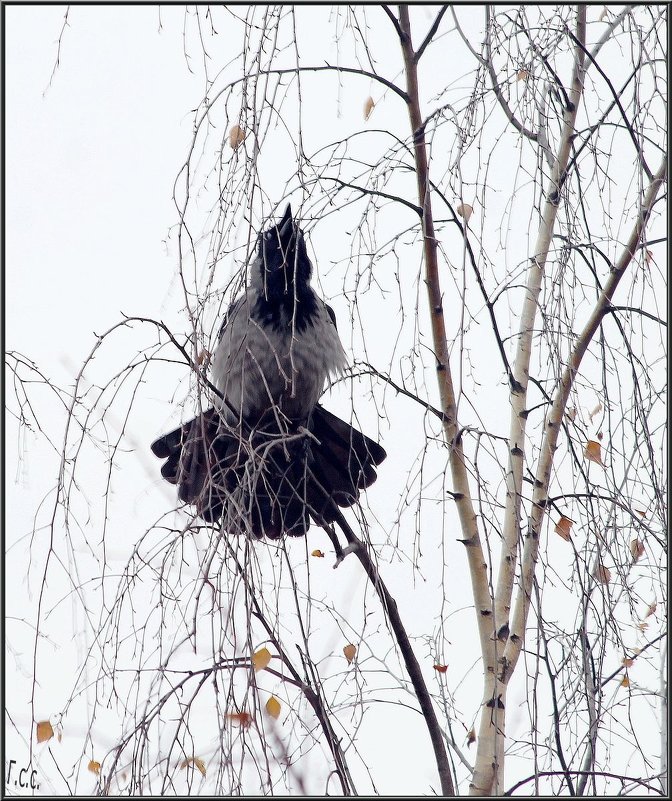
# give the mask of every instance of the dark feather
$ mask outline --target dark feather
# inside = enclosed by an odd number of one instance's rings
[[[226,509],[225,525],[228,529],[243,530],[247,518],[253,537],[276,539],[284,535],[301,536],[307,532],[310,516],[320,525],[334,520],[337,506],[348,507],[358,500],[360,490],[376,481],[375,467],[384,460],[386,453],[380,445],[318,405],[314,410],[305,434],[296,423],[283,426],[282,432],[276,416],[268,412],[252,430],[243,433],[234,431],[223,422],[216,410],[211,409],[154,442],[151,447],[155,455],[166,460],[161,471],[164,478],[177,485],[179,499],[195,506],[199,515],[209,522],[219,521]]]

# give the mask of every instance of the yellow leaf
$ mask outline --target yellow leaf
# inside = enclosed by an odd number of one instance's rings
[[[635,561],[638,561],[640,557],[644,554],[644,547],[642,542],[638,539],[633,539],[630,544],[630,548],[632,556]]]
[[[572,520],[562,515],[555,527],[555,532],[566,541],[571,541],[571,528],[573,524]]]
[[[657,608],[657,601],[654,600],[648,607],[647,611],[644,617],[648,617],[654,614]]]
[[[467,745],[470,746],[475,742],[476,738],[475,729],[472,727],[469,731],[467,735]]]
[[[623,666],[627,668],[631,667],[634,663],[634,659],[632,658],[624,657],[622,661]]]
[[[99,775],[101,766],[99,762],[92,760],[90,760],[87,767],[89,771],[95,774],[95,775]]]
[[[44,742],[50,740],[54,735],[53,727],[47,719],[46,721],[41,721],[36,724],[36,738],[38,743]]]
[[[627,687],[626,688],[630,686],[630,681],[628,676],[627,673],[623,676],[622,682],[621,680],[620,686],[625,687]]]
[[[315,557],[324,558],[325,555],[321,550],[317,549],[311,552],[311,556]]]
[[[246,135],[245,131],[237,124],[232,126],[229,132],[229,144],[231,148],[235,151],[245,139]]]
[[[188,765],[193,764],[199,771],[204,778],[206,774],[205,762],[201,758],[197,757],[188,757],[181,763],[180,767],[184,769],[188,767]]]
[[[466,204],[461,204],[456,208],[458,215],[464,218],[465,222],[468,222],[473,212],[473,208],[471,205],[464,203]]]
[[[232,713],[227,713],[225,717],[233,723],[239,725],[243,728],[249,728],[252,723],[252,716],[247,712],[236,712]]]
[[[264,647],[253,654],[252,659],[255,672],[265,669],[270,663],[272,656],[269,650]]]
[[[372,112],[375,107],[375,103],[372,97],[370,95],[365,102],[364,107],[364,117],[365,121],[368,120]]]
[[[348,663],[352,663],[355,657],[357,650],[356,646],[352,644],[348,644],[343,648],[343,652],[348,662]]]
[[[601,444],[597,441],[589,440],[586,445],[584,454],[588,460],[603,466],[603,463],[601,453]]]
[[[604,584],[608,584],[611,580],[611,571],[601,563],[596,565],[593,574],[597,581]]]
[[[435,670],[440,673],[446,673],[448,666],[446,665],[438,664],[434,664],[433,666],[434,670]]]
[[[268,700],[266,704],[266,711],[273,719],[278,719],[281,709],[281,704],[275,696],[271,696]]]

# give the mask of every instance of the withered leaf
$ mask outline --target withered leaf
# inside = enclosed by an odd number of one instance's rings
[[[273,719],[278,719],[281,709],[281,703],[275,696],[271,696],[268,700],[265,706],[267,712]]]
[[[41,721],[36,724],[36,738],[38,743],[44,742],[50,740],[54,735],[54,731],[52,725],[47,719],[46,721]]]
[[[193,756],[187,758],[181,763],[180,767],[183,769],[187,768],[192,763],[199,771],[204,778],[206,775],[206,769],[204,761],[198,757]]]
[[[634,560],[638,561],[640,557],[644,554],[644,546],[642,542],[638,539],[631,540],[630,547],[631,553]]]
[[[604,467],[601,454],[601,444],[597,441],[593,440],[589,440],[586,445],[584,453],[585,457],[590,461],[594,462]]]
[[[473,207],[470,205],[465,203],[457,206],[457,213],[467,222],[468,222],[473,212]]]
[[[476,741],[476,738],[475,729],[472,727],[467,734],[467,745],[470,746]]]
[[[606,567],[600,563],[596,565],[593,574],[597,581],[604,584],[608,584],[611,580],[611,571]]]
[[[252,723],[252,717],[250,713],[246,712],[236,712],[232,713],[227,713],[225,717],[233,723],[241,726],[241,727],[246,729],[250,727]]]
[[[589,416],[592,423],[593,418],[602,411],[603,407],[602,403],[598,401],[598,403],[594,408],[589,414]]]
[[[229,144],[231,148],[235,151],[242,143],[246,137],[246,133],[239,125],[235,124],[231,128],[229,132]]]
[[[321,550],[317,549],[311,552],[311,556],[320,558],[324,558],[325,555]]]
[[[624,657],[622,661],[623,666],[627,668],[631,667],[634,663],[634,658]]]
[[[446,673],[447,669],[448,669],[448,665],[438,664],[434,664],[433,666],[434,670],[435,670],[440,673]]]
[[[90,760],[87,767],[88,770],[96,775],[99,775],[101,766],[100,763],[94,760]]]
[[[650,603],[644,617],[646,618],[654,614],[657,608],[657,601],[655,600]]]
[[[555,532],[562,538],[566,541],[571,541],[571,530],[573,523],[573,521],[563,515],[556,524],[555,528]]]
[[[365,121],[368,120],[372,112],[375,107],[375,103],[372,97],[370,95],[365,102],[364,107],[364,117]]]
[[[629,687],[630,685],[630,681],[628,676],[627,673],[623,676],[622,682],[621,680],[620,686],[625,687]]]
[[[356,646],[352,644],[347,644],[343,649],[344,655],[348,662],[348,663],[352,663],[355,657],[357,650]]]
[[[269,650],[265,646],[253,654],[252,661],[255,672],[265,669],[270,663],[272,656]]]

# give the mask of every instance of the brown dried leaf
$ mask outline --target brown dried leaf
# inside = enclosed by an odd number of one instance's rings
[[[634,560],[638,561],[640,557],[644,554],[644,546],[642,542],[638,539],[631,540],[630,547],[631,553]]]
[[[527,81],[527,80],[529,76],[529,72],[526,68],[521,68],[517,73],[517,80],[523,80]]]
[[[446,673],[447,669],[448,669],[448,665],[436,664],[433,665],[434,670],[435,670],[440,673]]]
[[[273,719],[278,719],[281,711],[281,703],[275,696],[271,696],[268,700],[265,706],[267,712]]]
[[[621,680],[620,686],[625,687],[627,687],[626,688],[630,686],[630,681],[628,676],[627,673],[623,676],[622,682]]]
[[[631,667],[634,663],[634,658],[624,657],[622,661],[623,666],[627,668]]]
[[[468,222],[473,212],[473,207],[470,205],[465,203],[457,206],[456,210],[459,215],[467,222]]]
[[[611,571],[606,567],[600,563],[596,565],[596,566],[593,572],[595,579],[601,583],[608,584],[611,580]]]
[[[375,103],[372,97],[370,95],[366,100],[364,106],[364,117],[365,121],[368,120],[372,112],[375,107]]]
[[[252,717],[250,713],[246,712],[236,712],[232,713],[227,713],[225,717],[233,723],[239,725],[243,728],[249,728],[252,723]]]
[[[88,770],[96,775],[99,775],[101,766],[99,762],[92,760],[90,760],[87,767]]]
[[[590,461],[594,462],[604,467],[601,454],[601,444],[597,441],[589,440],[586,445],[584,453],[585,457]]]
[[[242,143],[246,137],[246,133],[239,125],[235,124],[231,128],[229,132],[229,144],[231,148],[235,151]]]
[[[589,414],[589,416],[592,423],[593,418],[602,411],[603,407],[601,402],[598,402],[598,403],[595,407]]]
[[[577,411],[576,407],[571,407],[571,408],[567,410],[566,415],[571,422],[575,421],[577,415]]]
[[[193,764],[199,771],[204,778],[206,774],[205,762],[201,758],[197,757],[188,757],[181,763],[180,767],[184,769],[188,767],[188,765]]]
[[[642,632],[648,629],[649,625],[646,621],[642,621],[638,623],[638,627]]]
[[[563,515],[557,523],[555,527],[555,532],[566,541],[571,541],[571,528],[573,524],[573,521]]]
[[[320,558],[324,558],[326,556],[325,555],[321,550],[317,549],[311,552],[311,556]]]
[[[348,662],[348,663],[352,663],[355,657],[357,650],[356,646],[352,644],[348,644],[343,648],[343,652]]]
[[[472,727],[467,734],[467,745],[470,746],[476,741],[476,738],[475,729]]]
[[[37,743],[45,742],[51,739],[54,735],[54,731],[52,725],[47,719],[46,721],[41,721],[36,724],[36,735]]]
[[[657,602],[655,599],[648,607],[646,613],[644,617],[646,618],[654,614],[657,608]]]
[[[270,652],[267,648],[263,647],[252,655],[252,661],[255,672],[265,669],[270,663],[272,656]]]
[[[636,508],[633,510],[643,518],[646,516],[646,511],[644,510],[638,509]]]

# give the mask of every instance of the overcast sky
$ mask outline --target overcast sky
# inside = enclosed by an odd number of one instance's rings
[[[164,320],[179,336],[191,332],[180,281],[174,185],[192,142],[195,109],[201,105],[205,85],[198,47],[190,37],[184,56],[184,9],[175,7],[116,6],[72,7],[63,31],[65,6],[5,6],[6,350],[24,353],[54,385],[69,390],[100,336],[128,315]],[[81,455],[83,490],[73,501],[77,515],[72,552],[59,541],[50,569],[49,624],[43,643],[35,715],[39,721],[62,710],[72,688],[71,677],[85,658],[86,648],[74,635],[82,624],[81,599],[72,586],[85,586],[104,560],[111,574],[122,569],[136,541],[176,504],[174,489],[162,482],[148,444],[173,422],[190,413],[189,380],[185,366],[158,363],[144,374],[133,403],[116,401],[106,414],[104,432],[99,409],[93,416],[94,430],[112,442],[125,429],[111,469],[111,492],[106,496],[110,450],[92,446]],[[478,707],[481,668],[475,667],[473,610],[463,551],[454,528],[439,544],[446,508],[426,504],[422,520],[429,532],[417,545],[414,513],[398,509],[404,487],[417,471],[428,423],[407,400],[386,393],[384,407],[371,403],[367,382],[355,382],[328,395],[326,405],[347,417],[352,405],[366,430],[380,437],[389,455],[366,499],[372,519],[372,538],[383,546],[388,535],[404,547],[394,557],[388,542],[384,574],[393,587],[406,588],[399,601],[428,655],[439,614],[452,635],[439,644],[455,678],[450,688],[473,693],[473,715]],[[219,263],[208,262],[210,240],[198,243],[193,285],[203,291],[213,275],[214,300],[204,312],[204,325],[214,326],[221,309],[221,292],[244,265],[246,243],[261,220],[289,199],[305,213],[321,291],[336,308],[341,336],[350,355],[386,369],[413,329],[413,310],[426,302],[417,282],[419,260],[412,264],[401,285],[390,272],[353,304],[354,272],[347,257],[360,211],[346,209],[317,226],[311,217],[323,206],[319,186],[306,198],[295,180],[290,141],[277,132],[278,148],[259,159],[263,195],[249,213],[242,207],[233,211],[239,224]],[[30,401],[42,432],[25,430],[9,415],[6,430],[7,508],[8,692],[15,728],[8,731],[8,757],[26,761],[31,717],[32,642],[64,432],[67,397],[35,384]],[[366,759],[354,769],[363,783],[370,768],[379,792],[428,792],[437,784],[425,730],[417,715],[395,702],[368,715],[358,736]],[[330,78],[322,83],[305,80],[302,123],[307,151],[362,128],[362,109],[369,93],[377,100],[370,127],[408,132],[399,99],[366,82]],[[358,620],[378,603],[368,595],[359,563],[346,562],[334,572],[328,559],[309,563],[315,592]],[[157,340],[153,327],[122,328],[105,342],[79,383],[80,396],[109,380]],[[529,187],[522,182],[509,208],[509,192],[492,199],[491,214],[515,216],[516,208],[527,208],[519,230],[501,228],[501,270],[514,274],[529,251]],[[337,57],[336,23],[326,9],[314,9],[305,24],[330,35],[303,38],[305,64]],[[90,723],[85,707],[91,703],[90,687],[74,706],[61,744],[63,761],[76,764]],[[215,73],[241,48],[233,25],[219,29],[210,69]],[[479,413],[488,426],[504,435],[508,417],[494,396],[480,399]],[[91,756],[100,757],[115,743],[115,720],[93,727]],[[462,92],[465,52],[439,51],[438,61]],[[427,456],[425,486],[442,493],[444,455],[437,448]],[[381,220],[378,241],[414,223],[408,209]],[[324,622],[324,653],[339,654],[347,633]],[[447,299],[452,336],[472,323],[460,317],[458,293]],[[502,373],[496,354],[471,369],[481,377]],[[401,65],[398,53],[385,53],[381,73],[398,78]],[[528,692],[522,679],[512,690],[510,708],[521,711]],[[96,782],[83,766],[72,786],[87,793]],[[436,589],[441,580],[448,580],[452,596],[436,609]],[[516,160],[492,166],[488,181],[517,168]],[[216,160],[214,137],[201,154],[203,170]],[[486,328],[474,325],[472,346],[477,353],[479,337],[493,345]],[[482,29],[482,17],[462,12],[465,29]],[[350,315],[364,315],[368,334],[366,346]],[[330,548],[322,532],[310,532],[310,547]],[[432,15],[419,8],[414,19],[421,29]],[[425,353],[418,357],[431,381],[432,359]],[[7,405],[16,414],[11,376],[7,385]],[[194,200],[204,228],[210,211]],[[401,322],[397,291],[411,320]],[[439,90],[427,77],[426,98]],[[103,530],[103,497],[111,504]],[[416,559],[424,541],[426,563]],[[512,712],[511,731],[523,712]],[[219,119],[220,140],[228,127]],[[437,403],[433,382],[427,393]],[[55,776],[44,762],[43,776]]]

